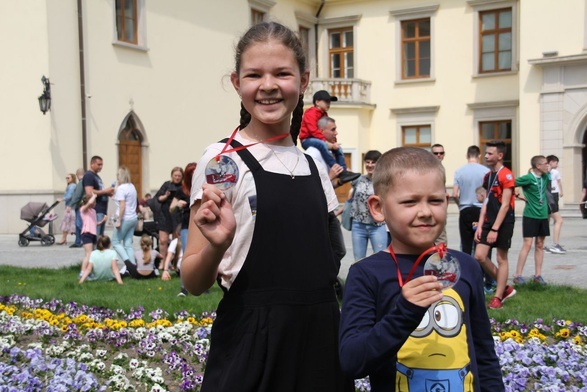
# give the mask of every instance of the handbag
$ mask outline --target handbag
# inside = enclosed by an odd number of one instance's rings
[[[342,227],[350,231],[352,227],[352,223],[351,210],[352,200],[347,200],[344,205],[341,221]]]

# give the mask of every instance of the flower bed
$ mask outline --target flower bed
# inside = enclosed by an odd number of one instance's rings
[[[127,314],[123,311],[91,307],[54,300],[47,302],[14,295],[0,298],[0,391],[199,391],[209,347],[209,336],[215,313],[196,315],[181,312],[170,316],[161,309],[146,316],[140,307]],[[507,391],[587,391],[587,351],[585,344],[587,337],[587,328],[579,324],[555,319],[550,325],[539,320],[529,326],[512,320],[505,323],[498,323],[491,320]],[[370,391],[368,379],[355,381],[356,391]]]

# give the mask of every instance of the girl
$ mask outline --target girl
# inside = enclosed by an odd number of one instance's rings
[[[130,260],[125,260],[125,264],[128,272],[133,279],[146,279],[158,277],[157,261],[162,259],[162,255],[157,251],[152,249],[153,243],[152,239],[149,235],[145,234],[141,237],[140,243],[141,251],[137,251],[136,264],[129,261]]]
[[[97,240],[97,249],[92,252],[89,258],[89,262],[84,270],[79,282],[81,285],[85,280],[92,281],[104,280],[109,281],[115,279],[119,284],[123,284],[117,264],[117,254],[115,250],[110,249],[111,242],[109,236],[101,235]]]
[[[62,221],[60,225],[60,229],[62,232],[62,237],[61,241],[56,243],[58,245],[67,245],[67,236],[71,233],[75,233],[76,229],[75,222],[76,217],[75,215],[74,206],[72,206],[72,200],[74,192],[76,188],[76,184],[77,180],[75,175],[70,173],[66,175],[67,186],[63,198],[57,199],[60,201],[65,201],[66,208],[64,214]]]
[[[118,170],[117,177],[117,184],[113,198],[117,206],[115,227],[113,233],[112,242],[114,248],[124,262],[129,261],[136,265],[133,247],[133,238],[134,232],[138,219],[136,211],[137,209],[137,192],[135,187],[131,182],[130,172],[125,166],[121,166]]]
[[[159,235],[159,249],[164,258],[166,257],[170,234],[172,233],[178,221],[177,214],[171,212],[170,209],[171,204],[176,194],[181,188],[184,173],[182,167],[174,167],[171,172],[171,181],[167,181],[164,183],[156,194],[155,197],[160,204],[160,210],[161,212],[156,220],[158,221]]]
[[[108,219],[106,214],[100,222],[97,222],[97,215],[95,209],[97,195],[93,192],[91,196],[88,200],[87,196],[84,196],[84,204],[80,207],[80,211],[82,222],[81,238],[85,253],[80,273],[80,278],[88,266],[91,253],[92,252],[97,241],[97,226],[103,223]]]
[[[352,390],[352,383],[343,381],[338,360],[338,334],[339,310],[333,287],[337,274],[328,236],[328,212],[335,209],[338,203],[327,173],[318,169],[312,160],[302,154],[296,146],[303,109],[303,94],[309,79],[303,46],[295,34],[286,27],[273,22],[256,24],[241,38],[236,49],[236,65],[230,80],[242,100],[240,126],[232,134],[234,140],[211,145],[198,163],[193,179],[190,227],[181,272],[182,281],[189,292],[199,295],[212,286],[217,278],[224,293],[212,331],[211,349],[205,372],[202,391],[333,391]],[[206,182],[206,166],[215,164],[220,160],[232,166],[228,176],[207,176],[220,182],[225,191]]]

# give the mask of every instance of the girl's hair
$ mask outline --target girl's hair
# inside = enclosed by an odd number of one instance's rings
[[[151,237],[147,234],[143,234],[140,241],[140,246],[143,252],[143,258],[144,264],[149,264],[151,260],[151,253],[150,253],[153,242]]]
[[[192,180],[193,174],[196,168],[197,164],[197,163],[193,162],[188,164],[187,164],[184,171],[184,174],[182,186],[182,190],[185,195],[190,196],[191,192]]]
[[[75,174],[71,173],[68,173],[70,174],[66,174],[71,178],[71,183],[76,184],[77,182],[77,178]]]
[[[293,52],[301,74],[306,71],[306,56],[304,48],[298,36],[290,29],[276,22],[262,22],[251,27],[241,38],[236,46],[235,57],[235,71],[238,76],[240,71],[241,61],[243,53],[251,46],[258,43],[265,43],[271,40],[276,40]],[[303,95],[300,95],[298,103],[293,112],[290,133],[294,143],[296,145],[301,125],[304,104],[303,99]],[[251,116],[241,102],[241,108],[240,129],[245,128],[251,120]]]
[[[102,250],[110,248],[111,242],[110,238],[106,235],[100,235],[97,240],[97,249],[101,251]]]
[[[126,166],[120,166],[118,170],[118,184],[132,183],[131,182],[131,177],[130,172]]]
[[[440,160],[428,151],[421,148],[411,147],[400,147],[389,150],[378,159],[373,176],[373,185],[375,194],[383,198],[394,185],[401,184],[403,176],[409,172],[415,172],[421,174],[428,173],[433,171],[437,172],[444,185],[446,182],[446,177],[445,170]]]
[[[179,256],[182,250],[181,229],[181,224],[177,225],[172,235],[174,239],[177,238],[177,243],[174,254],[173,259],[171,260],[171,264],[175,270],[176,268],[179,260]]]
[[[171,170],[171,172],[170,176],[173,177],[173,174],[177,171],[181,172],[183,178],[184,174],[184,172],[183,168],[182,168],[178,166],[177,166],[175,167]]]

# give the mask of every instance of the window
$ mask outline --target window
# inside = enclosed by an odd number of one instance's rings
[[[343,29],[329,30],[329,47],[330,69],[330,78],[345,78],[350,79],[354,78],[353,35],[353,28],[345,28]]]
[[[265,19],[265,13],[261,11],[255,9],[251,9],[251,25],[255,25],[259,23],[262,23]]]
[[[117,38],[118,41],[134,44],[138,44],[138,21],[137,0],[116,0],[116,16]]]
[[[306,57],[306,69],[309,69],[310,51],[310,29],[306,27],[300,26],[299,27],[299,37],[302,43]]]
[[[421,78],[426,78],[430,77],[431,60],[431,27],[430,18],[418,20],[407,20],[401,22],[402,67],[402,79]]]
[[[430,151],[431,143],[431,125],[411,125],[409,126],[402,126],[402,146],[407,147],[417,147],[424,148]]]
[[[512,165],[512,120],[499,120],[497,121],[487,121],[479,122],[479,143],[482,154],[482,163],[485,164],[484,152],[488,141],[497,140],[503,141],[506,145],[506,152],[504,158],[503,165],[513,170]]]
[[[479,38],[480,42],[479,47],[480,52],[479,73],[509,71],[512,69],[512,8],[492,10],[479,12]]]

